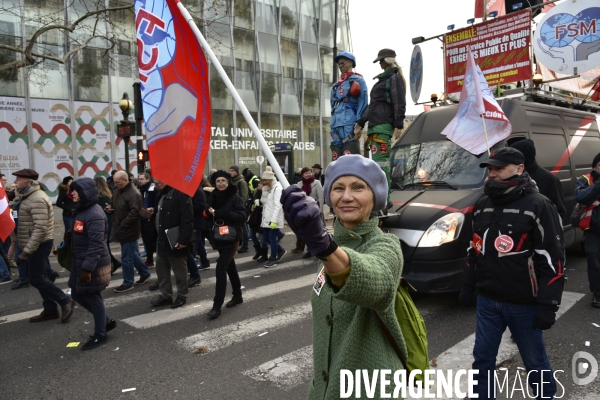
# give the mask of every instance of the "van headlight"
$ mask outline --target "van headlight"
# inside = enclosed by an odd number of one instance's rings
[[[445,215],[434,223],[431,226],[424,234],[419,242],[418,247],[436,247],[454,240],[459,236],[464,220],[464,213],[456,212]]]

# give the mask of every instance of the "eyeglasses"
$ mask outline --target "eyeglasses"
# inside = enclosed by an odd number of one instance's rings
[[[341,62],[337,64],[339,68],[343,67],[347,62]]]
[[[218,184],[227,184],[228,181],[224,179],[218,179],[220,180],[216,180],[215,183]]]

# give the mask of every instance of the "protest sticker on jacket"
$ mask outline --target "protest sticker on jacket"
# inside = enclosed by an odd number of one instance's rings
[[[488,21],[446,34],[444,38],[444,49],[446,80],[446,93],[460,92],[463,84],[466,66],[467,49],[470,48],[476,61],[490,86],[496,86],[500,84],[529,79],[532,75],[532,66],[529,47],[531,34],[531,10],[527,9],[522,11]]]

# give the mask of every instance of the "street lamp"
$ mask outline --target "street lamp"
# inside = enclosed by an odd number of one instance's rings
[[[133,104],[129,99],[128,93],[124,92],[122,99],[119,102],[119,106],[122,111],[123,115],[123,121],[128,121],[128,117],[130,112],[133,108]]]
[[[133,109],[133,103],[129,99],[128,93],[124,92],[122,99],[119,102],[119,107],[122,111],[123,119],[118,127],[117,125],[117,136],[122,138],[125,144],[125,168],[128,175],[130,170],[129,161],[129,153],[128,149],[131,133],[131,124],[128,119],[130,111]]]

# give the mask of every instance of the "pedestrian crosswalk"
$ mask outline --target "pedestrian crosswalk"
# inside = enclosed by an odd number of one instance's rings
[[[177,351],[186,354],[198,353],[202,357],[218,357],[227,350],[267,335],[274,336],[300,327],[309,333],[312,322],[310,297],[317,270],[316,259],[300,259],[301,255],[289,256],[274,268],[265,269],[264,264],[254,261],[251,256],[239,255],[236,260],[243,289],[243,304],[235,308],[236,313],[228,314],[229,319],[223,324],[197,324],[193,327],[179,332],[177,324],[186,321],[207,321],[205,314],[211,309],[215,283],[214,262],[218,254],[212,250],[207,256],[213,262],[210,269],[201,271],[203,280],[200,286],[190,290],[187,305],[176,309],[151,307],[149,301],[159,293],[150,292],[147,285],[136,285],[134,291],[118,294],[109,289],[104,292],[105,304],[111,316],[117,312],[119,325],[124,331],[151,332],[162,327],[170,331],[169,339]],[[259,359],[250,369],[246,366],[235,372],[241,377],[288,392],[301,387],[305,390],[312,375],[312,346],[302,342],[293,349],[273,350],[277,356],[270,360]],[[430,359],[435,359],[437,369],[469,369],[472,361],[472,352],[475,334],[471,333],[439,354],[430,354]],[[435,300],[417,302],[420,311],[427,322],[428,317],[455,306]],[[0,325],[20,322],[40,313],[40,309],[27,310],[0,316]],[[506,333],[500,348],[498,359],[499,363],[514,356],[519,351]],[[566,291],[557,318],[564,314],[585,295]],[[122,281],[122,273],[119,269],[112,278],[109,288],[117,287]],[[57,281],[57,285],[66,291],[68,278],[66,270]],[[297,290],[300,296],[287,296],[284,302],[279,301],[283,295]],[[259,304],[278,304],[273,307],[254,307]],[[23,289],[10,293],[17,295],[23,291],[32,289]]]

